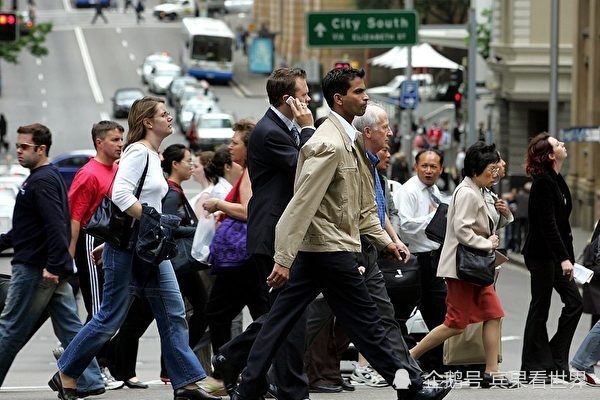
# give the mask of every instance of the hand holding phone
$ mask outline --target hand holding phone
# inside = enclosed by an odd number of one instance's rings
[[[295,100],[295,98],[291,96],[289,96],[285,101],[287,104],[291,106],[291,105]]]

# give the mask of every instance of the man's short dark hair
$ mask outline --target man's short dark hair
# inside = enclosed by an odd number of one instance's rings
[[[124,132],[123,126],[116,122],[112,121],[103,120],[93,125],[91,133],[93,142],[95,148],[97,147],[96,143],[96,139],[99,138],[102,140],[106,137],[107,133],[112,130],[117,129],[122,133]]]
[[[48,156],[49,152],[52,142],[52,136],[49,128],[44,125],[38,123],[34,123],[29,125],[21,126],[16,130],[18,134],[32,134],[32,142],[37,146],[46,145],[46,156]]]
[[[415,159],[415,163],[418,164],[420,156],[426,152],[430,152],[434,153],[439,156],[440,160],[440,165],[443,166],[444,158],[443,152],[435,148],[426,148],[421,150],[416,154]]]
[[[297,68],[278,68],[272,72],[267,81],[266,87],[269,103],[275,107],[282,105],[282,97],[287,94],[293,97],[296,89],[296,79],[299,78],[306,79],[306,73],[303,69]]]
[[[328,105],[332,110],[333,106],[333,98],[336,93],[343,95],[346,95],[351,86],[351,82],[356,78],[364,78],[366,72],[362,69],[358,70],[353,68],[334,68],[326,74],[322,81],[322,89],[324,97]]]

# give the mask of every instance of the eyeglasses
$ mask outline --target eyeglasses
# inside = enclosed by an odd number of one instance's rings
[[[488,171],[494,176],[497,176],[499,173],[499,167],[491,167],[489,169],[488,167]]]
[[[156,117],[160,118],[164,118],[172,116],[171,115],[171,113],[167,111],[165,111]]]
[[[26,151],[28,148],[33,147],[35,152],[39,146],[32,143],[17,143],[19,142],[15,143],[15,146],[17,150],[22,150]]]

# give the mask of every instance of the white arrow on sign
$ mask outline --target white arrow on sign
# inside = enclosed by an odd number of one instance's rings
[[[327,29],[323,24],[319,22],[315,27],[314,30],[319,38],[322,38],[324,33],[325,31],[326,33]]]

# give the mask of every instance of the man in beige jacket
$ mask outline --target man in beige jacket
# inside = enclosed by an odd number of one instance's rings
[[[322,84],[324,96],[332,111],[328,118],[301,149],[296,175],[294,195],[277,224],[275,244],[275,266],[267,281],[269,286],[277,288],[287,283],[287,287],[280,293],[252,347],[240,386],[232,395],[232,400],[255,400],[266,392],[266,374],[274,354],[310,302],[322,291],[326,299],[353,342],[376,370],[398,390],[398,399],[442,399],[451,388],[423,388],[420,376],[410,382],[407,373],[385,334],[377,309],[368,292],[356,261],[356,253],[361,251],[359,234],[365,234],[378,249],[387,249],[393,256],[400,258],[399,247],[381,227],[374,198],[373,187],[362,140],[355,140],[358,134],[351,124],[355,116],[364,114],[369,99],[363,79],[365,71],[348,68],[339,68],[331,71],[324,77]]]

